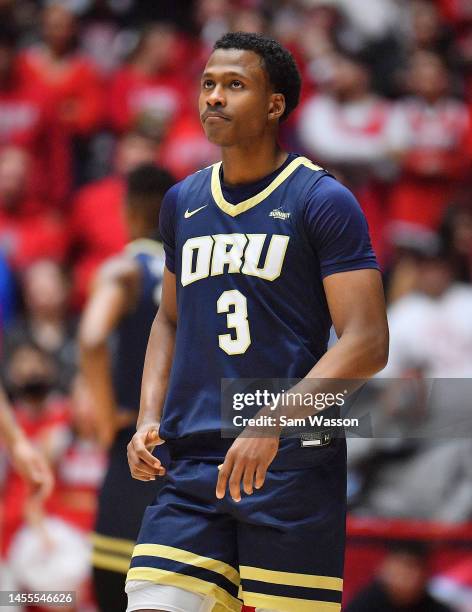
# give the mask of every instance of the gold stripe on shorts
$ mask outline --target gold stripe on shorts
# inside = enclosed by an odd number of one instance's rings
[[[342,578],[306,574],[287,572],[269,570],[248,566],[240,566],[240,574],[242,579],[252,580],[274,584],[284,585],[297,587],[301,587],[342,591],[343,587],[343,582]]]
[[[134,547],[133,557],[142,556],[148,556],[159,557],[201,568],[212,571],[221,575],[237,586],[240,584],[240,576],[238,571],[230,565],[222,561],[203,556],[181,549],[166,545],[152,544],[139,544]]]
[[[341,603],[328,602],[270,595],[255,593],[244,591],[244,604],[248,606],[271,609],[277,610],[279,612],[341,612]]]

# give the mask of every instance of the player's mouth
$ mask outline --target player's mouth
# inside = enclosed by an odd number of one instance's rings
[[[226,115],[222,113],[214,111],[206,111],[201,115],[202,122],[206,122],[208,120],[212,122],[226,121],[230,121],[230,118]]]

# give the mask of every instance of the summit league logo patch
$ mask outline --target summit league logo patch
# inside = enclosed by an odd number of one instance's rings
[[[285,220],[289,219],[291,214],[290,212],[286,212],[280,209],[282,208],[280,207],[276,209],[273,209],[269,214],[269,216],[275,218]]]

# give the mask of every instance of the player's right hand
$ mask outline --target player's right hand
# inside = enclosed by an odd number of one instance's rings
[[[166,471],[159,460],[152,455],[153,448],[165,442],[159,436],[159,423],[153,423],[140,426],[137,431],[133,436],[127,447],[127,455],[132,477],[138,480],[145,481],[155,480],[157,476],[164,476]]]

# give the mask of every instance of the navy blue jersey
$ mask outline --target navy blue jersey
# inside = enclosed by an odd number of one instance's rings
[[[155,241],[147,239],[141,239],[128,244],[125,251],[138,263],[141,273],[138,298],[135,308],[124,317],[117,328],[116,332],[113,368],[113,382],[119,409],[139,410],[141,382],[145,355],[150,331],[160,300],[164,262],[164,251],[161,244]]]
[[[221,162],[194,174],[174,186],[167,194],[161,207],[160,228],[166,254],[166,267],[176,275],[178,316],[175,352],[161,426],[161,436],[170,441],[205,432],[220,437],[220,386],[222,378],[303,378],[326,351],[331,321],[322,282],[326,276],[339,272],[378,267],[370,242],[366,220],[354,196],[331,176],[306,158],[292,154],[280,169],[256,184],[246,185],[242,188],[224,188]]]

